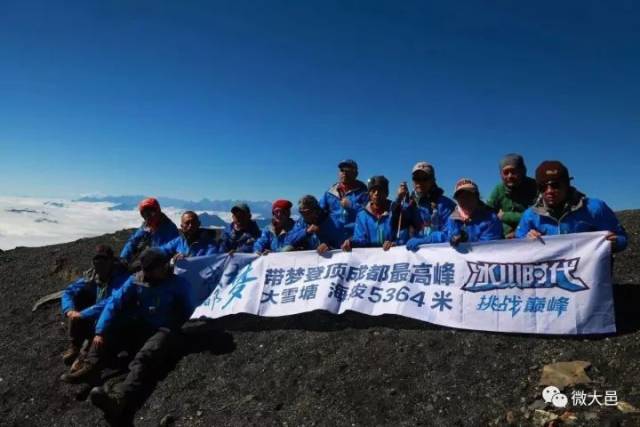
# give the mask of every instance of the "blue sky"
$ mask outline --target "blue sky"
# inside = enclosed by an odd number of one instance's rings
[[[409,180],[412,165],[421,159],[434,163],[439,184],[449,193],[457,177],[475,178],[486,195],[498,180],[497,160],[508,151],[524,154],[531,173],[541,160],[557,158],[567,163],[577,187],[617,208],[640,208],[638,187],[640,146],[640,6],[638,2],[425,2],[325,1],[131,2],[127,1],[66,3],[21,1],[2,3],[0,16],[0,194],[71,198],[85,193],[160,195],[187,198],[272,200],[281,197],[296,199],[304,193],[321,194],[335,179],[337,161],[352,157],[360,163],[361,178],[384,173],[395,188],[400,180]]]

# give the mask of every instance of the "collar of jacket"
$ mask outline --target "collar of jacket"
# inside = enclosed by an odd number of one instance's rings
[[[567,201],[563,207],[561,217],[568,213],[576,211],[583,207],[586,196],[582,193],[573,187],[570,187]],[[551,218],[555,218],[552,214],[552,210],[548,207],[544,201],[543,194],[540,194],[536,202],[533,207],[533,211],[542,216],[546,216]]]
[[[154,230],[148,225],[146,221],[143,222],[143,227],[145,231],[152,232],[159,230],[165,223],[166,221],[170,221],[168,217],[162,212],[159,213],[160,216],[160,219],[159,219],[157,228]]]
[[[284,227],[279,234],[276,234],[275,227],[273,223],[269,224],[269,231],[275,235],[281,235],[286,233],[292,229],[294,224],[294,221],[290,218],[288,218],[288,220]]]
[[[444,194],[444,190],[434,184],[431,190],[426,194],[418,196],[414,189],[411,194],[411,198],[419,205],[423,202],[425,203],[436,204],[439,198]]]
[[[523,186],[523,182],[521,182],[519,186],[515,188],[508,187],[503,181],[502,185],[504,190],[504,194],[508,197],[511,197],[516,194],[521,190]]]
[[[254,220],[250,220],[247,225],[247,226],[241,229],[237,229],[234,223],[232,221],[231,226],[232,233],[233,233],[240,236],[246,233],[247,234],[252,234],[257,226]]]
[[[367,192],[367,188],[365,184],[362,182],[358,180],[356,180],[354,187],[342,196],[345,196],[354,192],[358,192],[362,191]],[[338,188],[339,183],[335,183],[327,192],[331,194],[338,198],[342,198],[341,197],[339,193]]]
[[[186,236],[182,230],[180,230],[180,234],[185,240],[189,246],[199,242],[202,238],[204,233],[205,233],[205,229],[199,228],[196,235],[195,239],[191,242],[189,242],[189,240]]]
[[[378,219],[382,218],[391,214],[391,201],[387,199],[386,201],[387,205],[386,209],[384,211],[381,216],[376,215],[373,211],[371,207],[371,202],[369,201],[365,207],[365,212],[377,219]]]
[[[484,202],[480,201],[478,207],[474,211],[469,220],[477,219],[479,217],[484,216],[488,213],[493,212],[493,210],[487,206]],[[449,217],[450,219],[462,222],[464,221],[459,212],[456,205],[456,209],[453,210]]]
[[[111,274],[106,282],[102,282],[99,277],[94,268],[92,268],[87,270],[83,273],[83,277],[86,282],[95,282],[97,286],[102,287],[104,287],[108,285],[112,278],[114,274],[114,270],[112,270]]]

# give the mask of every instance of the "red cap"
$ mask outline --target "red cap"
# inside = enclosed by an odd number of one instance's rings
[[[139,211],[141,212],[145,209],[147,209],[160,210],[160,206],[158,201],[154,198],[147,198],[143,200],[142,200],[139,205]]]
[[[287,210],[291,210],[293,204],[289,201],[284,199],[280,199],[275,201],[274,201],[272,205],[272,211],[278,208],[280,209]]]

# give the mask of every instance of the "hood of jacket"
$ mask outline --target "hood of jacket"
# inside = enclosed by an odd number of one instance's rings
[[[411,199],[415,201],[419,206],[423,202],[432,204],[433,205],[437,203],[440,197],[444,195],[444,190],[436,185],[434,185],[431,190],[427,193],[419,196],[415,191],[415,190],[411,192]]]
[[[285,225],[281,231],[280,235],[281,234],[285,233],[291,230],[295,224],[294,220],[290,218],[288,218],[288,220],[285,224]],[[277,235],[276,232],[275,227],[273,223],[270,223],[268,227],[269,231],[275,235]]]
[[[586,196],[575,188],[574,187],[570,187],[568,196],[564,206],[561,211],[561,216],[571,212],[577,211],[583,207],[585,202]],[[543,194],[540,194],[533,207],[532,206],[533,211],[540,215],[555,218],[553,210],[547,206],[544,201]]]
[[[353,193],[362,191],[367,192],[367,187],[362,181],[356,180],[354,187],[347,192],[343,196]],[[342,198],[338,191],[339,183],[335,183],[332,187],[329,188],[328,192],[338,198]]]

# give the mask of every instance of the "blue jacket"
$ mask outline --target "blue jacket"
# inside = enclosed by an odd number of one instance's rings
[[[263,229],[260,238],[254,243],[253,252],[262,252],[267,249],[273,252],[281,252],[293,250],[293,246],[286,243],[288,235],[294,226],[294,222],[291,218],[278,236],[272,223]]]
[[[357,214],[354,232],[351,242],[353,247],[381,247],[385,241],[391,241],[401,245],[405,243],[408,236],[408,225],[401,230],[399,238],[397,234],[398,218],[400,211],[400,206],[387,200],[389,208],[379,219],[373,214],[370,207],[370,203],[361,211]]]
[[[465,237],[464,242],[474,242],[496,240],[500,240],[504,238],[502,224],[494,211],[482,203],[479,208],[475,211],[472,218],[468,222],[464,222],[456,208],[448,218],[444,231],[432,231],[419,237],[411,238],[407,244],[407,249],[412,250],[417,250],[419,245],[433,243],[438,243],[449,242],[452,237],[459,235]]]
[[[218,245],[213,232],[205,229],[200,229],[197,237],[195,241],[189,244],[186,238],[182,233],[177,237],[169,242],[159,247],[159,250],[164,253],[165,256],[169,258],[179,253],[184,255],[186,257],[192,257],[209,255],[217,253],[218,249]]]
[[[130,263],[134,256],[139,253],[144,249],[148,247],[156,247],[161,246],[179,236],[178,228],[164,213],[160,213],[163,217],[157,230],[153,232],[144,224],[131,235],[120,253],[120,257]]]
[[[420,197],[414,192],[411,193],[408,201],[403,201],[402,207],[403,223],[407,222],[412,225],[418,234],[423,234],[427,235],[432,231],[441,231],[445,229],[449,217],[455,209],[456,205],[454,201],[445,196],[443,190],[438,187],[434,187],[429,195]]]
[[[121,268],[115,268],[108,283],[105,284],[99,283],[98,278],[93,269],[88,270],[83,276],[71,284],[65,289],[61,299],[62,312],[65,314],[68,312],[76,309],[77,300],[81,295],[86,296],[87,300],[93,302],[90,306],[81,310],[80,314],[82,318],[96,320],[102,311],[113,291],[118,290],[128,278],[129,274]]]
[[[345,229],[345,232],[350,236],[353,232],[355,220],[357,213],[362,210],[368,201],[368,191],[366,185],[360,181],[356,181],[356,187],[343,195],[350,201],[351,206],[347,208],[343,208],[340,202],[342,198],[338,189],[338,183],[334,184],[319,200],[320,207],[327,211],[337,225],[341,228]]]
[[[234,229],[233,222],[227,225],[224,230],[222,240],[220,244],[220,252],[228,252],[232,249],[240,253],[252,253],[255,241],[259,238],[261,232],[255,221],[251,220],[248,229],[240,231]]]
[[[587,197],[572,188],[568,204],[563,212],[557,220],[544,204],[543,198],[539,197],[535,205],[525,211],[516,230],[516,238],[525,238],[528,232],[533,229],[544,235],[550,235],[565,234],[594,231],[611,231],[617,235],[615,251],[620,251],[625,249],[627,245],[627,233],[621,225],[612,210],[601,200]]]
[[[321,243],[325,243],[332,249],[339,249],[348,236],[344,228],[339,224],[329,215],[323,211],[322,216],[318,223],[319,229],[319,233],[308,234],[307,229],[310,224],[306,223],[302,216],[296,223],[291,231],[287,235],[284,243],[297,249],[308,250],[315,250]]]
[[[137,319],[145,322],[151,327],[155,329],[163,327],[170,328],[179,328],[189,317],[195,308],[192,300],[190,283],[183,277],[170,274],[168,278],[161,282],[152,286],[144,282],[143,273],[139,272],[131,276],[120,289],[113,293],[100,316],[96,325],[96,334],[103,335],[108,331],[115,321],[130,319]]]

